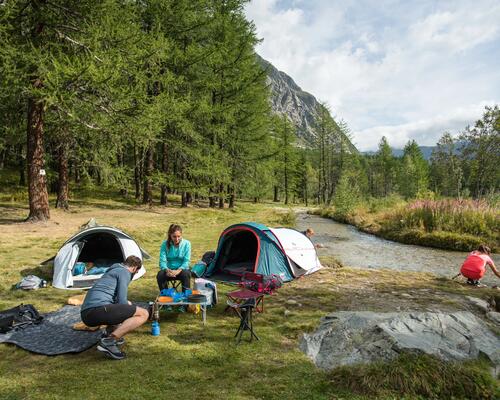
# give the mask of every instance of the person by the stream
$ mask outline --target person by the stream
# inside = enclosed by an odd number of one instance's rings
[[[312,238],[315,234],[314,230],[312,228],[308,228],[304,231],[301,231],[301,233],[312,241]],[[315,244],[314,243],[315,248],[323,248],[324,246],[323,244],[319,243]]]
[[[480,280],[484,275],[486,271],[486,265],[488,265],[496,276],[500,278],[500,273],[497,269],[491,257],[491,251],[489,247],[483,244],[468,255],[461,267],[460,274],[467,278],[467,283],[473,285],[480,286]]]

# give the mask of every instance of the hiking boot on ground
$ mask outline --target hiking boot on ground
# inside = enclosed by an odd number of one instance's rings
[[[116,339],[112,337],[107,337],[105,338],[101,338],[97,347],[97,350],[102,352],[113,359],[120,360],[125,358],[125,353],[120,350]]]
[[[120,346],[125,344],[125,340],[124,337],[118,338],[119,339],[112,337],[114,336],[109,335],[105,332],[104,334],[103,332],[102,338],[114,338],[116,342],[117,345]]]

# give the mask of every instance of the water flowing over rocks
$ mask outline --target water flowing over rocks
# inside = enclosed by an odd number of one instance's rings
[[[474,359],[483,354],[490,361],[497,371],[500,367],[500,338],[488,329],[485,323],[469,311],[461,311],[452,313],[430,312],[380,313],[365,311],[354,312],[342,311],[332,313],[323,318],[317,330],[310,334],[304,334],[300,344],[300,349],[313,360],[317,367],[328,370],[343,365],[381,361],[388,361],[398,356],[402,351],[426,353],[447,361]]]

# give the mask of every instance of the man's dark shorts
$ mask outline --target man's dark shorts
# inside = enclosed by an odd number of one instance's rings
[[[111,325],[118,325],[135,314],[137,308],[135,305],[121,304],[111,304],[103,306],[83,310],[81,313],[81,320],[88,326]]]

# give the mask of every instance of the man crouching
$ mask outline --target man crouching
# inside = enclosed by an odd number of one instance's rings
[[[122,263],[113,264],[99,280],[89,290],[81,307],[81,319],[88,326],[109,325],[107,326],[120,325],[107,336],[102,338],[98,344],[97,349],[113,359],[119,360],[125,358],[125,353],[118,347],[124,343],[123,336],[146,322],[149,315],[147,310],[132,304],[127,298],[128,287],[133,277],[141,267],[141,260],[135,256],[130,256]]]

